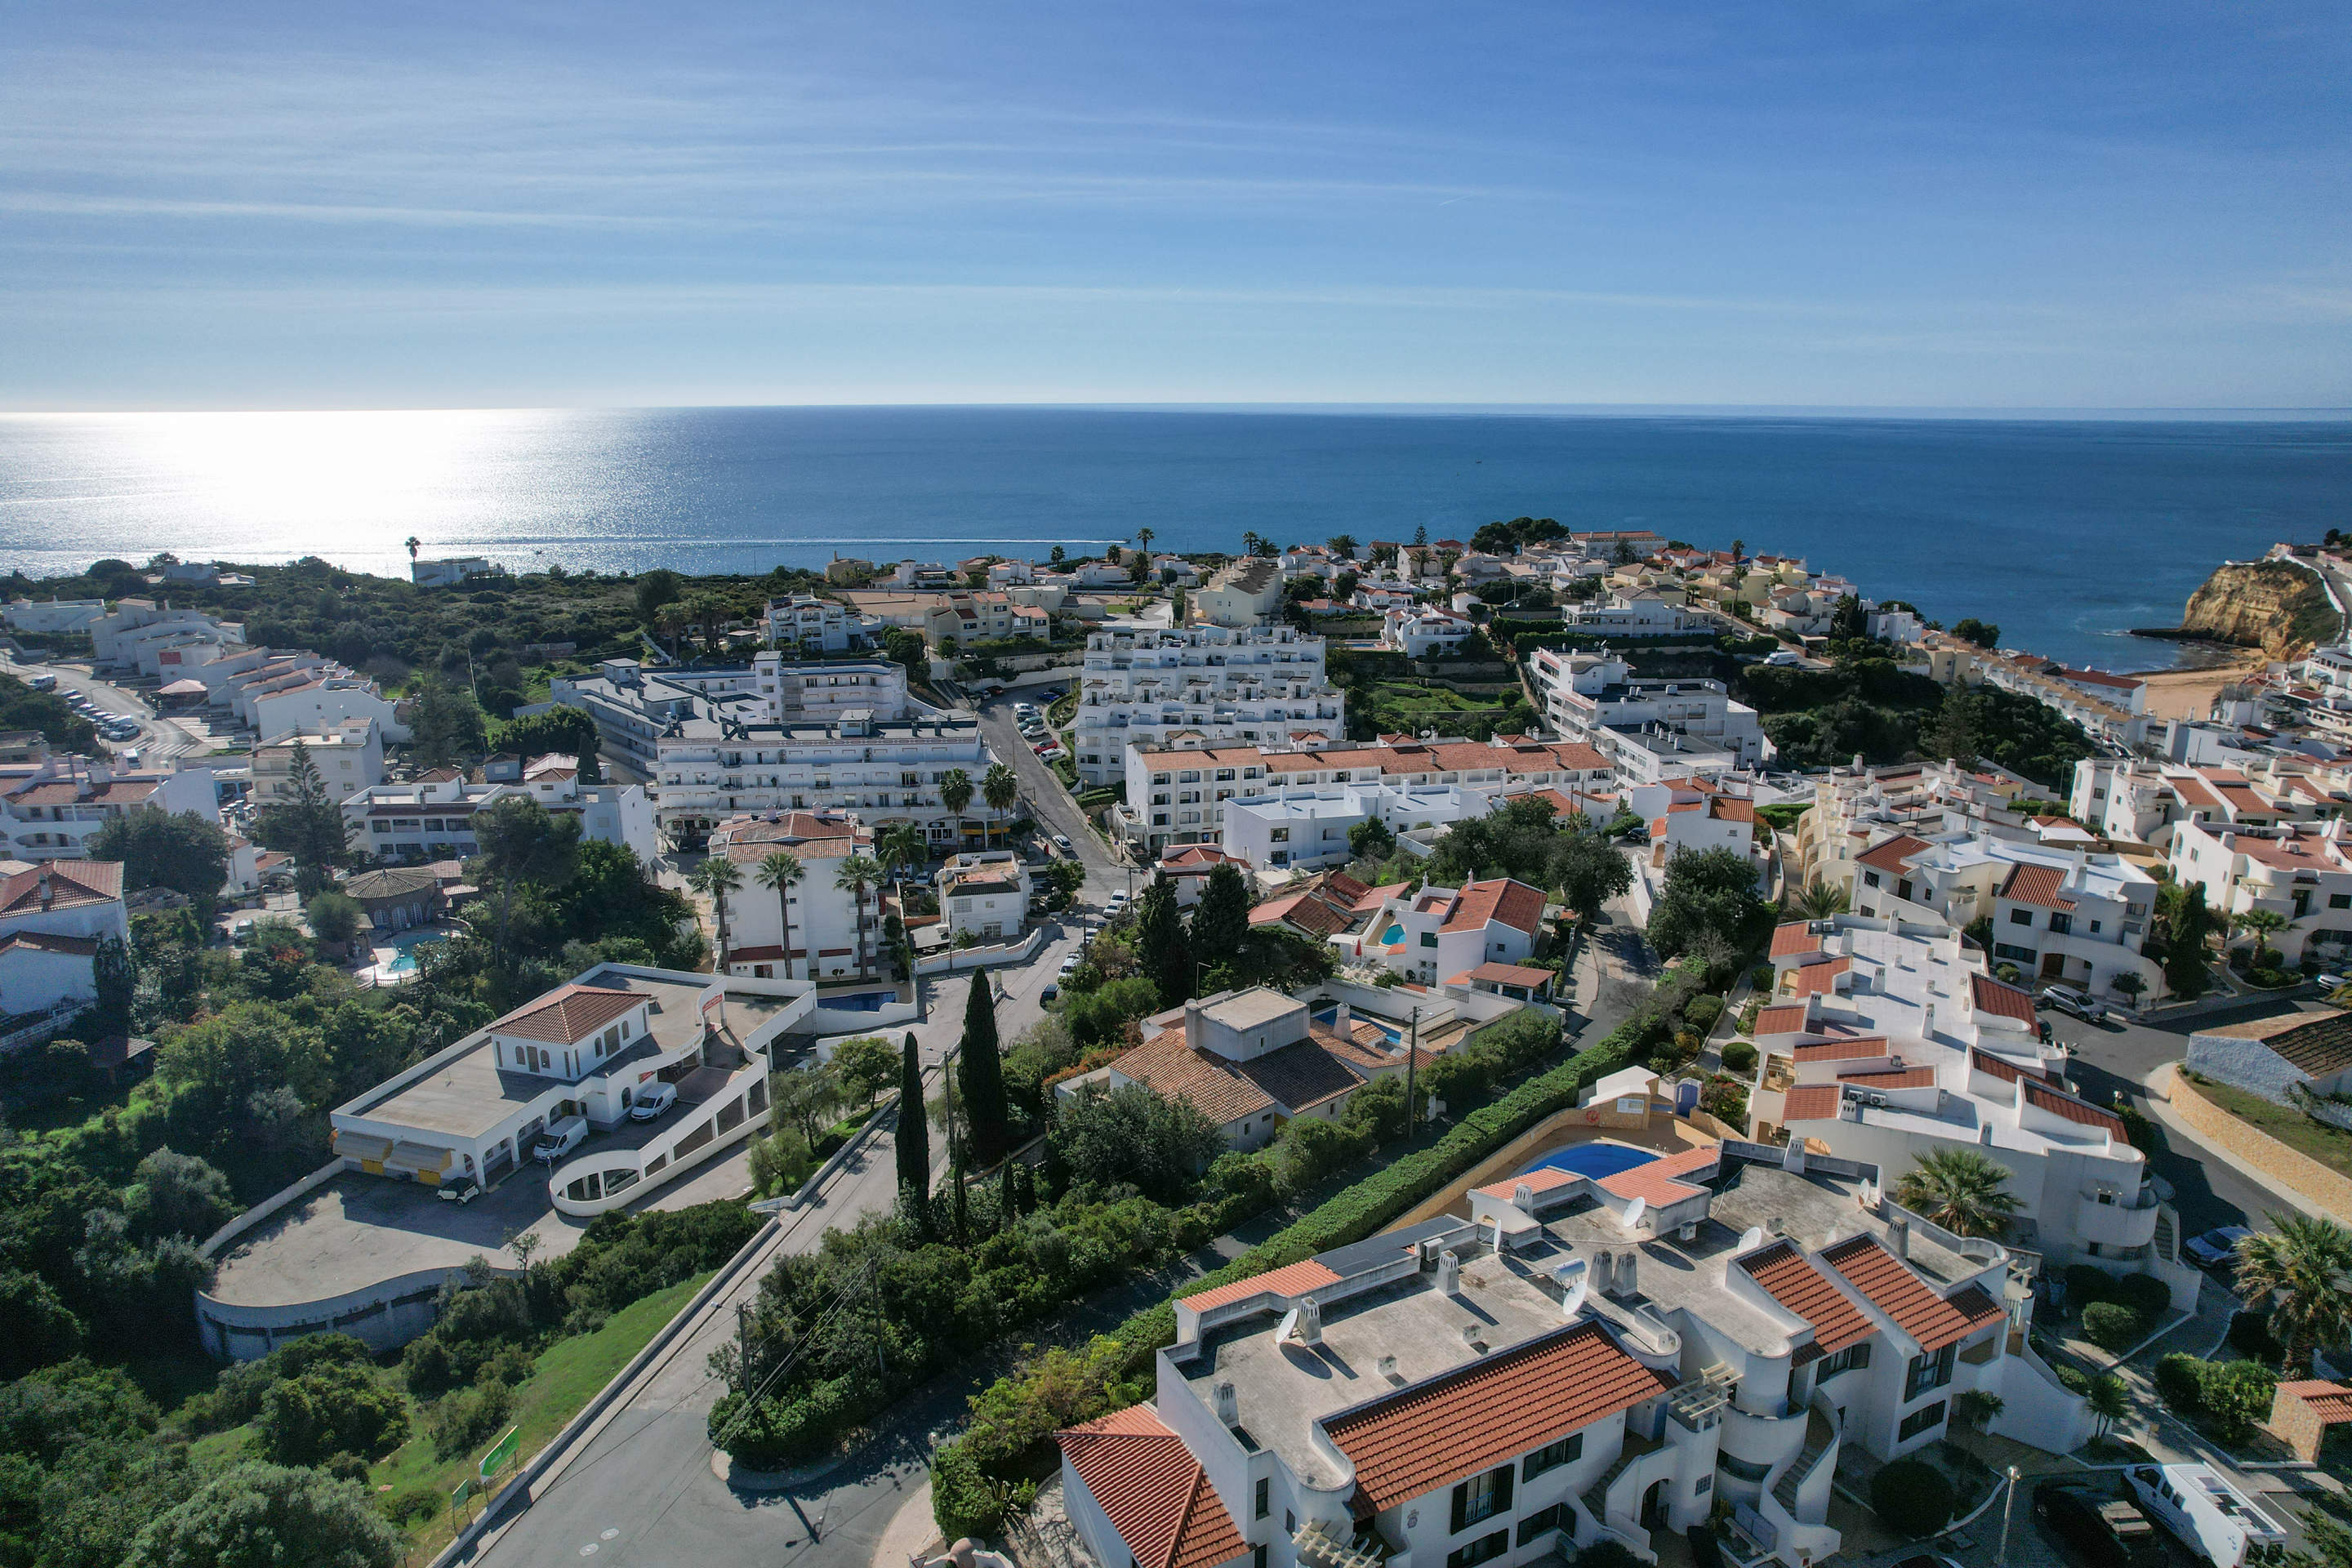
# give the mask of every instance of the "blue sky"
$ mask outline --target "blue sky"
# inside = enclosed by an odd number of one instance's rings
[[[18,6],[0,61],[0,406],[33,409],[1022,401],[1626,403],[1976,406],[2330,406],[2352,404],[2351,13],[2339,5],[911,5]]]

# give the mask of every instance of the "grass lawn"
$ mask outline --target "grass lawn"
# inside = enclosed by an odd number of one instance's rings
[[[2299,1110],[2275,1104],[2240,1089],[2199,1076],[2191,1079],[2196,1090],[2233,1116],[2336,1171],[2352,1169],[2352,1131],[2316,1120]]]
[[[521,1430],[515,1462],[527,1461],[599,1392],[713,1276],[707,1271],[646,1297],[616,1312],[597,1331],[560,1341],[539,1356],[531,1376],[517,1390],[515,1423]],[[410,1529],[411,1540],[428,1555],[448,1542],[453,1533],[447,1499],[460,1480],[477,1474],[479,1450],[445,1460],[438,1457],[419,1413],[413,1416],[418,1428],[405,1444],[373,1468],[370,1482],[383,1501],[420,1490],[435,1496],[436,1507]]]

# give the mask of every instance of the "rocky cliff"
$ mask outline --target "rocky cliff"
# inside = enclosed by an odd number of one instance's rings
[[[2189,598],[2179,628],[2170,635],[2262,649],[2272,659],[2295,658],[2321,642],[2336,640],[2344,629],[2317,573],[2280,560],[2221,566]]]

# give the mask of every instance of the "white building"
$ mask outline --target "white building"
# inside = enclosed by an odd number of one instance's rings
[[[1309,869],[1349,861],[1349,831],[1365,821],[1381,820],[1397,837],[1414,831],[1442,830],[1462,820],[1486,816],[1496,805],[1496,795],[1479,786],[1388,784],[1377,782],[1328,786],[1294,786],[1223,803],[1221,844],[1226,855],[1265,871]]]
[[[478,851],[472,824],[475,815],[510,796],[532,800],[551,813],[579,816],[583,838],[625,845],[649,865],[660,849],[653,804],[645,786],[629,784],[582,785],[573,758],[550,755],[533,761],[520,783],[473,784],[453,770],[440,770],[409,782],[377,784],[356,792],[341,803],[347,837],[353,848],[385,860],[413,862],[467,858]]]
[[[1565,736],[1590,741],[1608,752],[1613,736],[1668,731],[1709,751],[1727,754],[1736,767],[1755,769],[1777,755],[1755,710],[1731,698],[1724,682],[1702,679],[1635,679],[1627,661],[1606,653],[1582,654],[1539,648],[1530,656],[1528,673],[1549,723]]]
[[[1456,889],[1427,885],[1417,892],[1397,892],[1386,897],[1359,933],[1332,939],[1344,959],[1380,965],[1427,986],[1489,962],[1515,964],[1531,955],[1546,904],[1543,890],[1508,878],[1470,882]]]
[[[44,863],[0,874],[0,1017],[13,1018],[96,1000],[95,957],[100,942],[109,938],[127,943],[129,931],[120,862],[82,860]]]
[[[1020,856],[1010,849],[961,853],[948,858],[934,878],[943,926],[950,939],[967,933],[984,944],[1020,937],[1026,929],[1032,884],[1029,873]]]
[[[1284,627],[1207,626],[1171,629],[1089,633],[1074,726],[1074,752],[1081,780],[1093,786],[1115,783],[1129,773],[1131,749],[1152,750],[1178,734],[1194,734],[1206,741],[1272,745],[1337,742],[1344,738],[1344,696],[1326,678],[1324,639]]]
[[[1406,609],[1391,608],[1384,616],[1381,647],[1417,658],[1454,653],[1476,628],[1464,616],[1431,607]]]
[[[727,896],[728,973],[754,978],[815,979],[874,973],[881,958],[882,883],[878,877],[861,887],[841,885],[845,864],[853,857],[872,856],[873,831],[843,816],[787,813],[770,817],[740,817],[721,824],[710,832],[709,853],[727,856],[742,879],[742,887]],[[799,861],[803,877],[784,890],[765,887],[757,879],[761,862],[780,850]]]
[[[294,795],[294,752],[298,742],[306,748],[325,786],[328,798],[338,805],[358,793],[382,784],[385,775],[381,731],[373,719],[364,717],[345,721],[327,731],[277,734],[254,748],[251,800],[257,807],[290,800]]]
[[[107,613],[104,600],[66,601],[54,597],[44,601],[22,597],[10,603],[5,609],[5,623],[10,629],[22,632],[58,634],[85,633]]]
[[[1843,1444],[1885,1459],[1942,1436],[1959,1394],[1983,1389],[2005,1401],[1998,1430],[2067,1446],[2089,1433],[2081,1405],[2038,1361],[2006,1354],[2008,1333],[2031,1308],[2011,1290],[2009,1257],[1998,1247],[1971,1247],[1902,1215],[1843,1161],[1782,1170],[1751,1144],[1699,1149],[1598,1182],[1548,1169],[1475,1195],[1471,1222],[1444,1218],[1177,1300],[1175,1342],[1158,1353],[1154,1400],[1059,1434],[1066,1505],[1096,1562],[1190,1568],[1335,1568],[1537,1563],[1606,1541],[1654,1563],[1664,1533],[1705,1524],[1727,1503],[1739,1560],[1803,1568],[1836,1554],[1842,1536],[1826,1520]]]
[[[425,587],[455,586],[475,577],[493,574],[498,570],[488,557],[464,556],[412,560],[412,581],[415,585]]]
[[[1249,556],[1219,571],[1207,584],[1192,594],[1192,604],[1197,614],[1213,626],[1238,628],[1265,625],[1281,606],[1285,586],[1281,563],[1274,559]]]
[[[2173,826],[2168,858],[2174,880],[2185,887],[2203,887],[2208,909],[2224,919],[2260,909],[2288,921],[2286,928],[2268,933],[2264,941],[2288,967],[2323,950],[2330,962],[2352,944],[2352,853],[2347,853],[2344,819],[2242,828],[2188,819]],[[2235,940],[2251,945],[2254,933],[2248,932]]]
[[[840,603],[803,594],[770,601],[763,616],[767,638],[781,649],[801,649],[831,653],[879,647],[886,626],[879,618],[866,616]]]
[[[108,763],[68,754],[7,768],[0,776],[0,857],[33,862],[87,858],[87,842],[109,819],[136,809],[150,808],[196,815],[208,821],[218,821],[217,786],[211,773],[201,768],[174,773],[121,770]]]
[[[1127,750],[1127,805],[1114,808],[1113,826],[1129,844],[1155,854],[1173,845],[1223,841],[1225,805],[1234,799],[1276,795],[1290,790],[1382,783],[1393,788],[1451,786],[1482,790],[1492,798],[1546,791],[1563,818],[1570,812],[1603,816],[1613,815],[1614,775],[1604,757],[1592,746],[1572,742],[1433,740],[1305,747],[1181,745],[1163,750]]]
[[[2065,1050],[2041,1043],[2032,994],[1990,977],[1983,957],[1948,925],[1902,925],[1849,914],[1827,922],[1782,924],[1770,944],[1777,986],[1755,1022],[1753,1037],[1764,1060],[1750,1110],[1759,1129],[1776,1123],[1792,1139],[1816,1139],[1837,1156],[1880,1165],[1889,1190],[1925,1153],[1966,1147],[2003,1166],[2020,1209],[2010,1239],[2038,1251],[2054,1267],[2089,1258],[2158,1275],[2193,1305],[2197,1273],[2156,1247],[2162,1206],[2140,1153],[2114,1111],[2073,1094],[2064,1083]],[[2173,1245],[2180,1237],[2176,1215],[2167,1234]]]
[[[1563,623],[1571,632],[1614,637],[1653,637],[1681,632],[1692,626],[1692,617],[1679,605],[1653,593],[1630,595],[1613,594],[1606,603],[1572,605],[1563,611]]]

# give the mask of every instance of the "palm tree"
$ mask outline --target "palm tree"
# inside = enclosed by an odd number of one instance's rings
[[[1999,1239],[2007,1232],[2019,1201],[2007,1190],[2008,1172],[1996,1163],[1969,1148],[1947,1148],[1918,1157],[1913,1169],[1896,1184],[1896,1203],[1959,1236]]]
[[[798,858],[788,851],[779,849],[770,852],[759,864],[753,875],[760,885],[771,889],[777,896],[782,931],[783,978],[792,979],[791,931],[788,890],[803,878],[803,868]],[[810,961],[810,978],[815,978],[815,966],[813,954]]]
[[[911,822],[899,822],[882,830],[876,847],[879,860],[898,883],[902,907],[906,869],[911,867],[920,867],[929,858],[928,841],[921,828]]]
[[[2291,928],[2295,922],[2277,911],[2256,908],[2235,912],[2230,918],[2231,927],[2238,932],[2253,932],[2255,939],[2254,967],[2258,969],[2269,967],[2267,960],[2273,955],[2268,940],[2271,935]]]
[[[2270,1300],[2270,1330],[2284,1347],[2284,1369],[2291,1377],[2308,1377],[2314,1351],[2352,1341],[2352,1230],[2333,1221],[2298,1214],[2287,1215],[2269,1215],[2272,1230],[2239,1239],[2236,1288],[2249,1305]]]
[[[2130,1406],[2126,1387],[2122,1378],[2112,1373],[2093,1380],[2084,1395],[2087,1408],[2098,1420],[2098,1436],[2105,1436],[2115,1423],[2129,1414]]]
[[[1156,536],[1154,531],[1147,527],[1138,531],[1136,537],[1140,550],[1147,557],[1150,552],[1151,542]]]
[[[835,889],[852,892],[856,912],[859,967],[861,974],[870,972],[871,964],[868,948],[868,928],[865,914],[865,900],[867,888],[881,881],[886,874],[882,867],[874,858],[854,853],[844,859],[836,874]]]
[[[726,895],[743,886],[740,872],[725,851],[706,858],[689,875],[689,885],[712,900],[719,944],[715,972],[723,974],[727,970],[730,943]]]
[[[938,784],[939,794],[943,805],[957,820],[956,825],[960,839],[962,814],[971,800],[974,791],[972,782],[964,769],[951,769],[940,775]]]
[[[1849,898],[1845,888],[1817,880],[1793,894],[1791,908],[1809,920],[1826,920],[1849,909]]]
[[[1019,795],[1018,778],[1010,767],[1000,762],[992,764],[984,775],[981,786],[981,795],[990,808],[1000,816],[1018,802]]]
[[[413,534],[404,542],[414,564],[417,559],[422,541]]]

